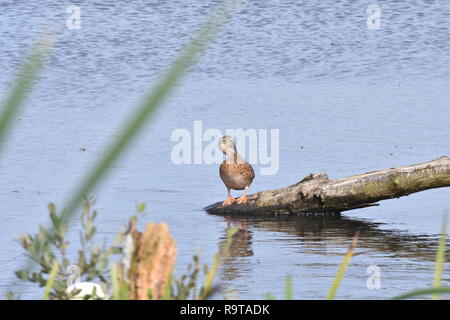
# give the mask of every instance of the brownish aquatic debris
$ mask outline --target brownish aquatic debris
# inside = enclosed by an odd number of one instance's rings
[[[133,241],[132,255],[128,273],[130,286],[130,298],[137,300],[145,300],[149,299],[149,293],[151,293],[151,298],[157,300],[162,298],[170,275],[174,268],[176,256],[176,245],[174,240],[169,232],[167,225],[163,223],[157,224],[149,223],[143,233],[137,231],[134,224],[131,224],[130,231]]]
[[[419,164],[393,168],[360,174],[341,179],[330,179],[326,173],[310,174],[296,184],[278,189],[259,192],[248,196],[246,203],[239,204],[234,203],[224,207],[220,201],[205,208],[208,213],[215,214],[237,215],[268,214],[338,215],[343,211],[379,205],[378,201],[406,196],[412,193],[430,189],[450,186],[450,157],[444,156],[435,160]]]

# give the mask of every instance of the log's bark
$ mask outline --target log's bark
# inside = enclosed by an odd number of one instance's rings
[[[168,226],[163,223],[159,224],[149,223],[143,233],[138,232],[134,226],[131,231],[134,249],[132,254],[129,274],[130,292],[130,298],[136,300],[146,300],[150,298],[157,300],[161,299],[175,263],[176,255],[176,245],[174,240],[168,230]]]
[[[296,184],[279,189],[259,192],[248,196],[248,202],[244,204],[234,204],[223,207],[220,202],[211,205],[205,208],[208,213],[228,215],[233,214],[241,215],[260,214],[303,214],[336,215],[343,211],[379,205],[375,202],[387,199],[397,198],[424,190],[450,186],[450,157],[443,156],[433,161],[412,165],[365,173],[341,179],[329,179],[326,173],[311,174]]]

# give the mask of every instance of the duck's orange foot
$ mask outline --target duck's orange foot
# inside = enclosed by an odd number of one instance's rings
[[[226,206],[230,205],[236,201],[235,199],[229,196],[228,197],[222,204],[222,206]]]
[[[244,195],[236,200],[236,203],[240,204],[245,203],[247,202],[247,198],[245,194]]]

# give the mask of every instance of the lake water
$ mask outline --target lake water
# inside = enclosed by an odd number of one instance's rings
[[[95,192],[97,196],[99,242],[109,241],[134,211],[137,202],[146,202],[148,214],[141,221],[141,229],[148,221],[167,222],[177,244],[177,275],[184,271],[193,254],[201,247],[201,262],[210,264],[229,224],[243,227],[236,236],[231,257],[225,261],[218,278],[221,288],[215,297],[258,299],[266,297],[267,291],[278,298],[283,298],[285,276],[292,275],[295,298],[320,299],[325,297],[335,274],[356,230],[361,231],[361,239],[337,295],[341,299],[376,299],[389,298],[408,290],[432,285],[435,251],[443,214],[449,205],[449,189],[437,189],[383,202],[380,206],[345,212],[339,217],[230,218],[209,215],[201,208],[226,198],[226,190],[218,174],[218,165],[174,165],[169,154],[176,143],[170,140],[173,130],[184,127],[193,133],[194,120],[202,121],[204,128],[280,129],[280,169],[276,175],[264,176],[259,174],[260,165],[253,165],[257,174],[249,193],[293,184],[312,172],[327,172],[330,177],[337,178],[368,171],[428,161],[450,153],[449,96],[450,56],[449,23],[450,1],[381,1],[381,28],[373,31],[367,27],[367,8],[373,1],[250,1],[240,9],[151,122],[104,182]],[[23,252],[14,239],[18,234],[36,232],[38,224],[48,223],[46,206],[51,200],[60,206],[118,131],[127,114],[132,111],[177,52],[212,10],[216,1],[78,1],[81,11],[81,29],[71,30],[66,27],[67,5],[57,1],[4,1],[0,2],[0,96],[4,96],[24,55],[39,32],[47,28],[57,33],[58,43],[14,128],[0,162],[0,290],[3,294],[14,277],[13,272],[24,263]],[[372,265],[380,267],[381,289],[367,289],[368,269]],[[40,298],[40,289],[27,285],[22,297]],[[70,233],[70,241],[77,244],[78,232]],[[442,282],[449,286],[450,277],[447,271]]]

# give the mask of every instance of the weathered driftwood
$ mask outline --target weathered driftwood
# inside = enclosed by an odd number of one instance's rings
[[[163,223],[159,224],[149,223],[143,233],[138,232],[133,224],[131,232],[133,240],[133,248],[129,273],[130,293],[131,299],[138,300],[146,300],[150,298],[158,300],[162,298],[167,282],[175,264],[176,252],[176,245],[174,240],[169,232],[167,225]]]
[[[216,203],[205,208],[208,213],[228,215],[233,214],[241,215],[258,214],[307,214],[335,215],[343,211],[379,205],[375,202],[387,199],[397,198],[424,190],[450,186],[450,157],[443,156],[433,161],[412,165],[365,173],[341,179],[329,179],[326,173],[311,174],[296,184],[278,189],[259,192],[248,196],[248,202],[244,204],[234,204],[223,207],[220,202]]]

